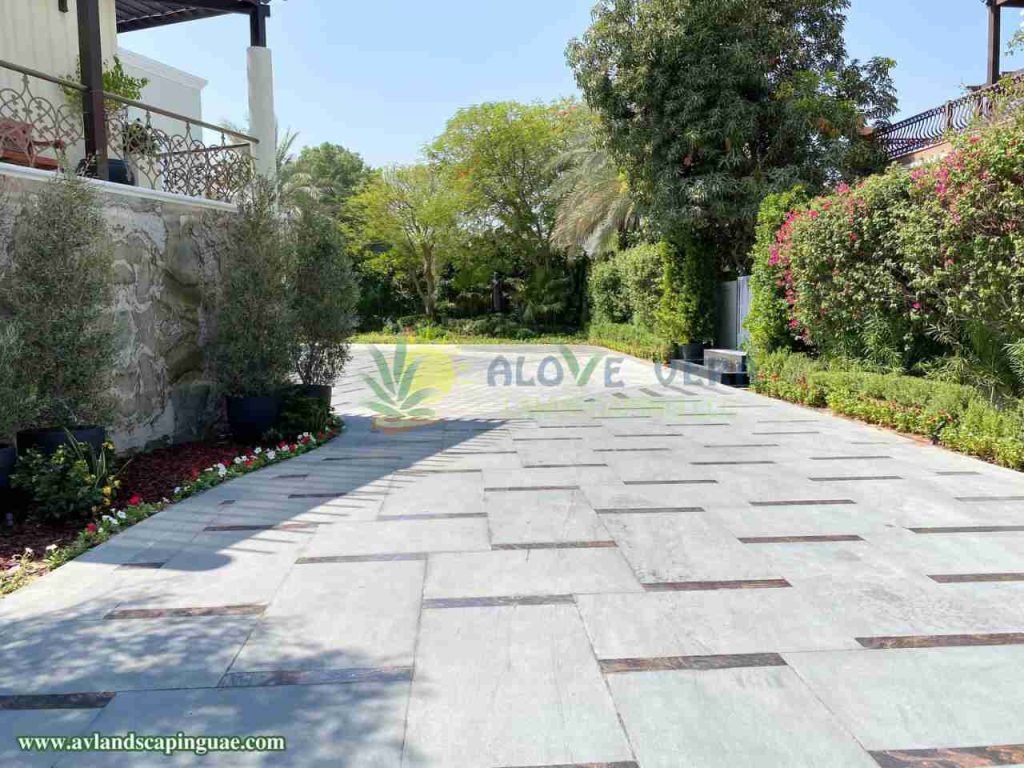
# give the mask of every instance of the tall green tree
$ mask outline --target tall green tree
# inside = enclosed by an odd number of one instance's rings
[[[894,62],[879,57],[864,63],[849,59],[842,39],[849,0],[599,0],[593,11],[593,23],[584,36],[570,43],[566,55],[589,105],[601,117],[612,150],[625,169],[632,189],[649,206],[665,234],[684,232],[687,250],[697,242],[728,271],[745,268],[760,200],[768,193],[803,183],[812,192],[836,180],[873,167],[878,158],[862,135],[865,120],[887,118],[897,107],[889,72]]]
[[[302,180],[304,188],[329,212],[335,215],[339,213],[345,200],[355,194],[370,177],[370,169],[360,155],[338,144],[324,143],[315,147],[304,147],[288,168],[288,173],[294,177]]]
[[[412,287],[429,319],[437,317],[437,300],[442,273],[458,249],[462,234],[458,221],[469,204],[464,189],[433,164],[388,167],[375,176],[360,193],[351,198],[345,210],[354,223],[351,230],[362,250],[376,254],[363,265]]]
[[[557,199],[552,187],[558,174],[555,161],[566,149],[575,133],[574,124],[585,116],[579,106],[570,100],[547,105],[506,102],[480,104],[460,110],[448,123],[445,132],[427,149],[431,159],[453,177],[466,184],[468,199],[476,218],[475,227],[501,229],[506,237],[503,244],[522,265],[545,265],[557,251],[551,240],[556,217]]]

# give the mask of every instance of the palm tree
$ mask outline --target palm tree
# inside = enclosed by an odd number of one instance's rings
[[[626,179],[617,166],[611,154],[597,136],[595,130],[591,129],[577,134],[568,149],[558,157],[557,164],[560,173],[553,190],[559,200],[552,237],[553,244],[571,254],[585,253],[595,255],[609,249],[615,236],[636,228],[640,222],[639,212]]]

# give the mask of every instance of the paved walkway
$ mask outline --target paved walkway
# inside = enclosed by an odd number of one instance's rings
[[[380,375],[364,349],[334,394],[351,427],[341,439],[317,452],[216,489],[166,511],[0,603],[0,765],[163,765],[495,768],[554,766],[680,768],[1024,765],[1024,477],[871,428],[748,394],[676,379],[664,385],[651,366],[632,360],[600,360],[583,387],[555,349],[429,349],[419,368],[440,391],[422,402],[440,421],[405,431],[372,431],[362,373]],[[93,733],[283,734],[289,742],[286,755],[107,755],[28,756],[18,752],[12,736]],[[581,377],[594,350],[577,349]],[[507,387],[503,371],[517,372],[524,385]]]

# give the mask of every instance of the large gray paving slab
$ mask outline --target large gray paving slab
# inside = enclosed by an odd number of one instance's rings
[[[159,753],[132,753],[131,767],[212,765],[225,767],[290,766],[301,768],[400,768],[403,724],[408,698],[409,683],[392,683],[146,692],[118,694],[89,728],[108,735],[138,734],[175,734],[181,731],[191,735],[274,735],[286,738],[286,753],[210,753],[201,757],[181,752],[169,758]],[[124,753],[90,753],[69,755],[60,760],[57,766],[126,766]]]
[[[757,549],[745,546],[709,516],[702,513],[682,513],[678,514],[608,514],[602,516],[606,526],[642,583],[729,581],[778,578],[780,574]]]
[[[135,690],[157,688],[215,687],[255,624],[252,618],[208,617],[111,620],[64,622],[57,628],[48,621],[23,621],[0,637],[0,695],[15,695]]]
[[[475,768],[493,766],[604,764],[633,759],[576,610],[570,605],[425,611],[408,723],[404,765],[413,768]]]
[[[638,594],[594,594],[577,596],[577,603],[598,657],[604,659],[645,658],[716,655],[753,654],[786,651],[853,649],[861,647],[847,630],[839,625],[800,589],[740,589]]]
[[[487,507],[491,533],[491,540],[494,545],[570,542],[610,541],[610,535],[582,493],[578,491],[539,491],[530,492],[487,494]]]
[[[314,669],[357,669],[412,666],[425,565],[422,561],[304,564],[292,570],[234,662],[231,671],[284,671]]]
[[[339,524],[317,530],[302,554],[305,558],[406,553],[483,551],[490,549],[486,519],[478,517],[461,519],[409,519]]]
[[[400,477],[384,501],[380,511],[382,515],[483,514],[484,506],[482,472],[463,473],[410,474]]]
[[[62,710],[14,710],[0,711],[0,764],[20,768],[50,767],[62,755],[48,751],[25,751],[20,748],[16,738],[30,736],[78,736],[90,733],[90,724],[100,713],[94,709],[66,709]]]
[[[1024,652],[1022,646],[916,649],[786,654],[785,659],[845,727],[868,749],[879,750],[1018,744],[1024,743]]]
[[[599,592],[639,592],[641,587],[621,554],[614,548],[596,549],[548,549],[431,555],[424,596],[428,598],[455,598],[539,595],[564,595]]]
[[[818,699],[807,689],[793,671],[782,667],[673,672],[650,672],[610,675],[607,681],[642,768],[677,768],[694,765],[703,768],[734,768],[738,766],[776,768],[878,768],[876,764],[847,731],[838,725]]]

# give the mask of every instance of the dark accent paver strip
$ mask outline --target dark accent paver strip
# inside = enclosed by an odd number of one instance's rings
[[[422,606],[424,610],[491,607],[524,606],[538,606],[568,604],[574,604],[574,597],[570,595],[535,595],[531,596],[510,596],[455,598],[432,598],[423,600]]]
[[[644,583],[643,586],[646,592],[695,591],[701,591],[749,589],[789,588],[793,586],[785,579],[753,579],[747,580],[699,581],[651,583]]]
[[[955,497],[957,501],[965,503],[987,503],[1010,502],[1024,502],[1024,496],[969,496],[965,497]]]
[[[1006,572],[1002,573],[949,574],[942,574],[930,575],[929,578],[938,583],[946,584],[969,583],[981,583],[990,582],[994,583],[1005,582],[1013,582],[1024,581],[1024,573],[1011,573]]]
[[[616,541],[600,541],[551,542],[523,543],[514,543],[492,544],[492,551],[510,551],[547,549],[548,550],[571,549],[606,548],[613,548],[617,547]]]
[[[107,614],[104,618],[110,620],[154,619],[163,618],[219,616],[238,616],[261,615],[267,606],[263,604],[242,604],[237,605],[198,607],[158,608],[117,609]]]
[[[543,491],[570,490],[573,491],[579,490],[579,485],[538,485],[536,486],[515,486],[493,487],[485,487],[483,491],[493,493]]]
[[[0,711],[54,710],[77,709],[100,709],[106,706],[115,696],[115,692],[86,692],[81,693],[26,695],[6,695],[0,696]]]
[[[966,747],[949,747],[918,749],[869,751],[870,755],[881,768],[984,768],[990,766],[1008,766],[1024,764],[1024,744]]]
[[[1024,644],[1024,633],[990,633],[947,635],[860,637],[855,639],[864,647],[871,649],[914,649],[933,648],[1019,645]]]
[[[629,486],[675,485],[706,485],[717,484],[718,481],[713,479],[667,479],[663,480],[640,480],[624,481],[623,484]]]
[[[1001,533],[1004,532],[1024,532],[1024,525],[989,525],[985,526],[953,526],[931,527],[914,527],[907,529],[914,533],[922,535],[943,534]]]
[[[878,475],[876,476],[829,476],[813,477],[807,478],[813,482],[859,482],[882,481],[889,481],[902,480],[902,476],[888,475]]]
[[[428,560],[428,553],[391,553],[385,554],[346,555],[338,556],[302,557],[296,560],[296,565],[338,563],[360,563],[383,562],[424,561]]]
[[[654,514],[698,513],[706,511],[703,507],[698,507],[662,507],[640,508],[608,508],[594,509],[595,513],[599,515]]]
[[[273,531],[310,531],[316,529],[324,523],[302,522],[292,522],[290,523],[266,524],[238,524],[218,525],[208,526],[203,529],[206,532],[240,532]]]
[[[748,544],[806,543],[861,542],[865,540],[860,536],[853,534],[838,534],[834,535],[804,535],[782,536],[744,537],[739,538],[740,543]]]
[[[756,507],[806,506],[825,506],[848,505],[855,505],[856,501],[848,499],[827,499],[823,500],[785,500],[763,501],[749,501],[750,505]]]
[[[652,671],[696,671],[754,667],[788,666],[783,657],[776,653],[710,655],[644,658],[610,659],[599,660],[600,668],[606,674],[615,674]]]
[[[438,520],[469,519],[485,519],[488,517],[487,513],[428,513],[419,515],[414,514],[382,515],[378,516],[377,520],[382,522],[387,521],[415,521]]]
[[[222,688],[295,686],[362,683],[369,682],[407,682],[412,680],[413,672],[412,667],[376,667],[372,668],[338,669],[237,672],[227,672],[217,686]]]

